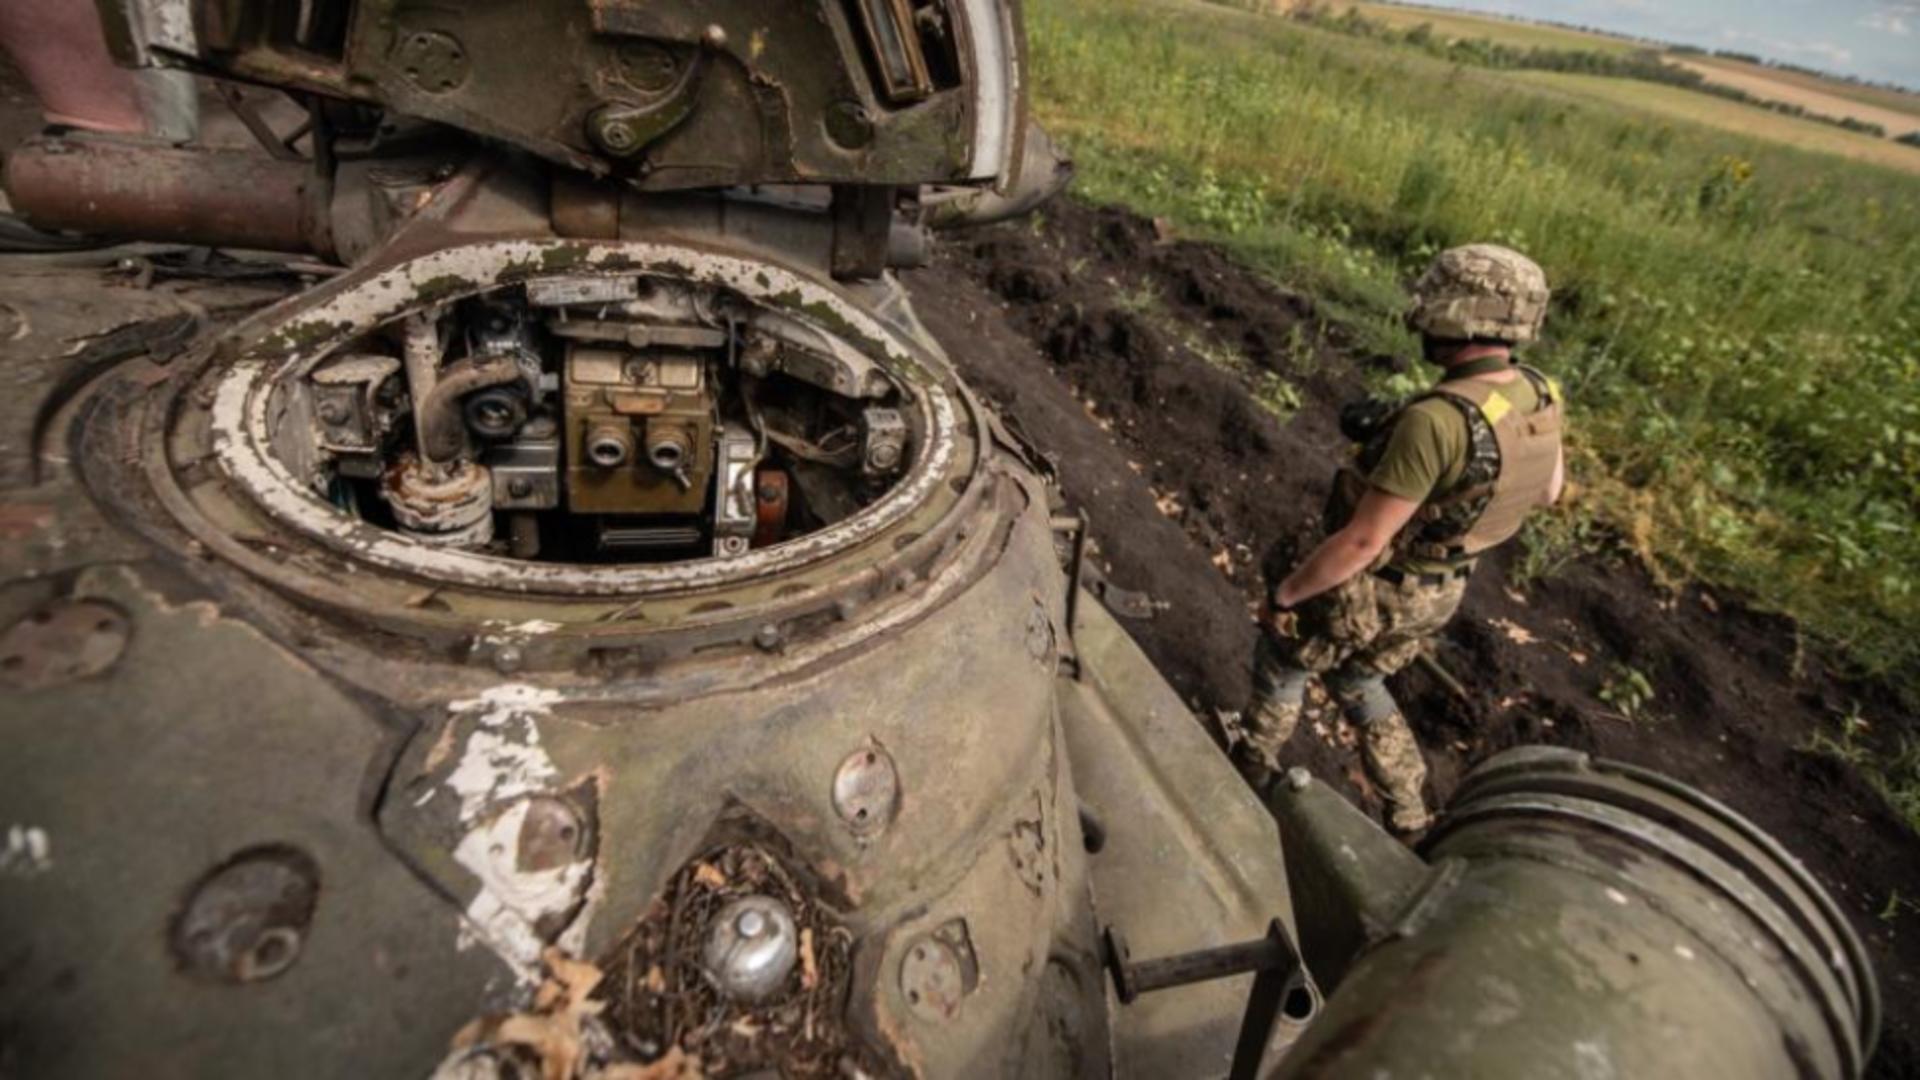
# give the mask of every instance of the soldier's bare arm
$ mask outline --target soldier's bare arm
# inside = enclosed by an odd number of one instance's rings
[[[1369,567],[1413,516],[1420,504],[1376,489],[1368,492],[1362,497],[1350,521],[1323,541],[1282,583],[1275,595],[1275,603],[1284,610],[1337,586]]]

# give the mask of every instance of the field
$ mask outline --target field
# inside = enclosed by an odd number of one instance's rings
[[[1920,1075],[1920,857],[1920,272],[1920,176],[1842,155],[1858,146],[1920,152],[1674,87],[1451,64],[1416,47],[1185,0],[1028,0],[1035,113],[1077,160],[1079,199],[1126,210],[1053,207],[978,242],[915,290],[934,330],[962,342],[970,375],[1062,461],[1070,496],[1091,511],[1102,565],[1116,585],[1171,602],[1135,633],[1201,714],[1244,703],[1250,626],[1234,613],[1256,593],[1258,551],[1314,519],[1340,442],[1332,415],[1364,387],[1401,394],[1422,385],[1413,342],[1398,323],[1409,282],[1438,249],[1480,239],[1512,244],[1540,259],[1556,286],[1546,337],[1530,354],[1569,385],[1574,497],[1498,557],[1439,651],[1468,689],[1453,695],[1418,671],[1395,682],[1444,792],[1459,768],[1514,742],[1549,741],[1655,765],[1730,801],[1807,858],[1873,939],[1893,1014],[1874,1076]],[[1298,752],[1319,775],[1342,768],[1341,733],[1324,723]],[[1036,370],[1065,384],[1049,395]]]
[[[1805,150],[1837,155],[1920,175],[1920,148],[1814,121],[1675,86],[1626,79],[1555,72],[1527,71],[1510,73],[1507,77],[1602,107],[1618,106],[1646,112],[1652,118],[1706,125]]]
[[[1081,193],[1166,217],[1320,300],[1326,312],[1380,352],[1411,350],[1393,319],[1405,303],[1404,284],[1436,249],[1469,240],[1503,240],[1537,255],[1558,285],[1543,361],[1569,381],[1576,399],[1581,508],[1630,540],[1660,572],[1729,584],[1792,616],[1865,667],[1920,684],[1920,350],[1920,184],[1911,175],[1786,146],[1544,88],[1527,78],[1448,65],[1407,49],[1181,0],[1039,0],[1029,8],[1038,118],[1061,136],[1082,165]]]
[[[1435,35],[1444,39],[1485,39],[1515,47],[1597,51],[1623,54],[1654,47],[1622,37],[1584,32],[1580,30],[1453,11],[1364,1],[1347,3],[1336,2],[1328,5],[1337,11],[1353,8],[1366,18],[1400,29],[1409,29],[1424,23],[1431,25]]]
[[[1740,90],[1757,99],[1798,105],[1811,113],[1832,117],[1849,117],[1883,127],[1891,138],[1920,129],[1920,98],[1827,80],[1797,72],[1779,71],[1756,65],[1719,58],[1686,58],[1672,61],[1702,74],[1711,82]],[[1869,94],[1906,106],[1895,109],[1866,100]]]
[[[1920,94],[1887,87],[1859,85],[1804,72],[1774,68],[1725,57],[1695,56],[1686,58],[1690,63],[1698,66],[1711,75],[1735,75],[1753,79],[1763,79],[1782,86],[1838,98],[1911,118],[1920,118]],[[1896,131],[1890,124],[1889,132]]]

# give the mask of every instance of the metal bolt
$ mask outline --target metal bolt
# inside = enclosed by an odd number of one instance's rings
[[[832,803],[836,812],[855,835],[865,837],[885,829],[892,821],[899,805],[900,781],[897,769],[890,756],[878,743],[870,743],[849,755],[836,770],[831,792]]]
[[[1286,773],[1286,782],[1290,790],[1298,792],[1306,790],[1312,784],[1312,776],[1309,770],[1303,767],[1297,766],[1288,769]]]
[[[636,138],[630,127],[623,123],[614,122],[603,124],[600,132],[602,141],[610,150],[621,151],[629,149],[635,144]]]
[[[321,402],[318,407],[318,415],[323,422],[329,425],[338,425],[346,423],[350,417],[350,412],[343,402],[329,399]]]
[[[780,645],[782,639],[782,635],[778,627],[770,623],[759,628],[754,635],[754,643],[763,650],[772,651]]]
[[[515,498],[527,498],[533,493],[533,484],[529,479],[520,477],[510,479],[508,486],[509,494]]]
[[[829,106],[824,121],[827,134],[836,145],[849,150],[861,148],[871,143],[874,136],[874,125],[871,116],[861,103],[853,101],[840,101]]]
[[[496,669],[503,673],[510,673],[519,669],[523,663],[524,657],[521,649],[514,645],[508,644],[497,647],[492,654],[492,661]]]
[[[735,928],[743,936],[749,938],[756,938],[762,935],[767,926],[767,919],[761,911],[756,909],[749,909],[741,912],[735,921]]]

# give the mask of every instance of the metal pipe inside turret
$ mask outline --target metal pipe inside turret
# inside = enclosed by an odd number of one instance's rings
[[[437,384],[439,364],[442,357],[436,311],[421,311],[407,317],[404,326],[403,361],[413,413],[417,453],[422,465],[431,475],[438,476],[441,470],[429,448],[429,422],[426,418],[429,401]]]

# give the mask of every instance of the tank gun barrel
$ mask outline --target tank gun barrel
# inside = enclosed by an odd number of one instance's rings
[[[1879,994],[1861,944],[1830,897],[1791,856],[1743,816],[1694,789],[1642,768],[1537,746],[1502,753],[1470,774],[1419,858],[1405,851],[1330,789],[1298,771],[1275,797],[1304,952],[1321,985],[1331,989],[1324,1010],[1276,1069],[1279,1077],[1467,1076],[1476,1077],[1858,1077],[1872,1052],[1879,1025]]]

